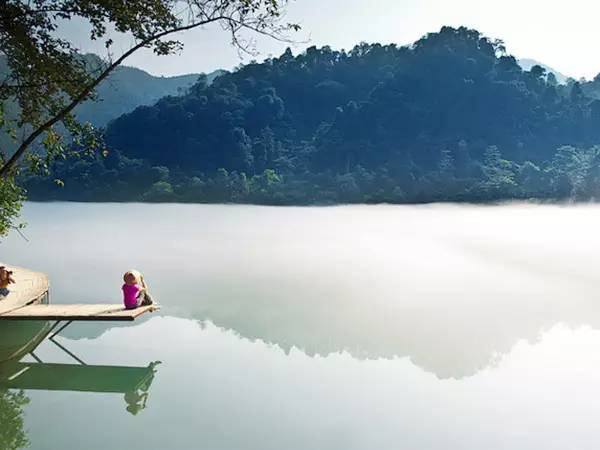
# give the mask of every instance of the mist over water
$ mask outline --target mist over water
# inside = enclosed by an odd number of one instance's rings
[[[0,245],[1,260],[49,273],[52,303],[119,303],[122,272],[134,266],[143,272],[163,310],[135,326],[115,327],[110,324],[74,324],[65,334],[69,346],[94,364],[144,365],[160,360],[146,410],[134,417],[126,413],[122,397],[75,397],[54,392],[33,391],[27,413],[35,448],[46,448],[39,442],[66,442],[68,434],[43,425],[44,404],[58,400],[69,404],[64,418],[80,415],[85,405],[93,405],[89,421],[82,420],[79,444],[93,449],[82,431],[116,413],[125,429],[144,429],[165,421],[174,425],[182,448],[190,448],[198,425],[207,448],[457,448],[513,448],[520,439],[530,439],[534,448],[572,448],[556,439],[557,433],[580,431],[594,443],[595,427],[590,420],[564,420],[549,413],[551,409],[596,416],[600,409],[592,399],[599,393],[600,265],[600,206],[572,206],[507,205],[351,206],[320,208],[279,208],[225,205],[31,204],[25,206],[28,242],[13,234]],[[172,432],[163,439],[153,432],[139,438],[145,448],[163,448]],[[48,358],[59,357],[46,347]],[[572,392],[559,397],[556,390]]]
[[[163,314],[209,321],[247,337],[323,355],[344,350],[359,358],[405,356],[441,377],[458,377],[471,374],[487,365],[494,354],[508,351],[519,338],[535,339],[541,331],[561,322],[573,326],[599,324],[600,248],[600,208],[593,206],[562,207],[521,204],[492,207],[444,205],[418,206],[357,206],[322,208],[277,208],[246,206],[107,204],[51,204],[29,204],[26,209],[28,243],[13,234],[2,246],[3,259],[50,273],[53,302],[119,302],[122,273],[130,267],[140,268],[163,307]]]

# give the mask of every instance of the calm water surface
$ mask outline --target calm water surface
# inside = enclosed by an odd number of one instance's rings
[[[367,206],[323,208],[272,208],[243,206],[70,204],[27,204],[25,211],[29,243],[14,234],[0,244],[0,259],[50,273],[52,303],[100,303],[120,301],[121,273],[132,266],[143,271],[163,311],[127,326],[97,323],[72,325],[58,341],[88,365],[82,366],[51,342],[44,342],[34,351],[43,364],[29,356],[5,370],[5,388],[0,387],[0,445],[10,448],[26,445],[33,449],[326,449],[597,449],[600,433],[600,206]]]

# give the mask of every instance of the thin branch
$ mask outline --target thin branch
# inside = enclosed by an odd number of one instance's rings
[[[11,228],[13,228],[26,242],[30,242],[30,241],[24,234],[19,227],[12,225]]]
[[[127,58],[139,49],[146,47],[158,40],[173,34],[197,28],[211,23],[224,21],[231,34],[233,43],[247,53],[251,54],[237,38],[237,33],[242,29],[246,29],[282,42],[292,42],[282,37],[280,33],[285,27],[272,31],[260,26],[262,20],[258,17],[253,23],[244,22],[226,15],[205,15],[206,19],[169,29],[151,36],[139,42],[106,67],[102,73],[82,90],[71,102],[30,134],[20,145],[16,151],[0,169],[0,177],[6,178],[32,143],[43,133],[70,114],[77,105],[84,101],[103,80]],[[218,10],[212,10],[216,14]]]
[[[190,30],[215,21],[224,19],[226,17],[219,17],[208,21],[203,21],[167,30],[150,37],[138,43],[122,55],[105,69],[100,76],[83,89],[81,93],[74,98],[71,102],[53,117],[40,126],[27,137],[7,162],[0,168],[0,177],[6,178],[30,145],[45,131],[67,116],[77,105],[87,98],[94,89],[117,67],[128,57],[136,51],[148,45],[157,40],[174,33]]]

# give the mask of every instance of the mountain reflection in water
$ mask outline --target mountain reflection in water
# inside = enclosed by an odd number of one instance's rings
[[[523,448],[596,450],[600,407],[600,305],[598,298],[600,255],[600,206],[567,207],[520,205],[485,207],[472,206],[293,208],[193,205],[87,205],[54,203],[26,205],[30,244],[12,235],[2,246],[2,259],[50,273],[53,303],[119,301],[122,271],[134,266],[142,271],[163,310],[125,327],[102,324],[72,324],[59,341],[93,367],[116,366],[133,369],[111,393],[92,393],[109,387],[93,373],[82,378],[92,380],[91,391],[31,389],[0,389],[0,411],[16,411],[14,424],[0,430],[10,441],[29,440],[33,450],[76,448],[213,449],[365,450],[407,448],[461,450]],[[70,365],[70,359],[54,346],[43,344],[35,352],[44,361]],[[59,381],[75,387],[77,369],[70,368]],[[164,361],[158,368],[147,362]]]
[[[121,271],[133,266],[142,270],[165,315],[206,320],[247,337],[275,344],[287,351],[295,346],[310,355],[325,355],[345,351],[362,360],[408,356],[416,364],[442,378],[469,376],[489,365],[498,354],[506,353],[521,339],[535,340],[540,333],[559,323],[600,327],[600,308],[596,300],[600,277],[600,241],[595,237],[600,226],[600,206],[569,207],[517,205],[491,207],[442,205],[424,206],[363,206],[324,208],[273,208],[248,206],[69,204],[27,204],[26,215],[30,245],[15,237],[3,244],[3,258],[50,273],[54,301],[78,302],[118,301]],[[105,324],[75,325],[64,334],[69,337],[94,337],[106,330]]]
[[[154,316],[142,323],[124,328],[113,328],[95,340],[61,340],[70,350],[96,364],[107,360],[116,365],[142,366],[139,361],[158,359],[163,361],[152,383],[147,409],[135,416],[124,409],[123,395],[27,390],[31,402],[25,407],[28,433],[32,450],[73,448],[100,449],[110,448],[179,449],[205,448],[214,449],[366,450],[374,448],[403,448],[469,450],[518,448],[524,440],[530,449],[571,449],[559,437],[577,435],[577,449],[595,449],[600,403],[595,401],[600,393],[600,332],[586,327],[574,329],[557,325],[541,335],[535,345],[519,340],[507,354],[498,357],[493,366],[460,380],[442,380],[413,364],[408,358],[358,360],[346,352],[312,357],[294,348],[287,353],[278,346],[242,337],[232,331],[186,319]],[[39,355],[45,360],[54,347],[39,348]],[[97,436],[98,427],[105,424],[111,431]],[[49,424],[48,411],[61,411]]]

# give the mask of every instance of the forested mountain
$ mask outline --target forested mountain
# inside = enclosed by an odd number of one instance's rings
[[[140,69],[126,66],[120,66],[104,81],[100,84],[97,90],[97,99],[88,101],[77,107],[75,111],[77,117],[82,121],[90,122],[97,127],[104,127],[112,120],[143,105],[152,105],[162,97],[169,96],[182,95],[204,75],[198,74],[189,74],[171,77],[154,76]],[[86,63],[92,70],[100,67],[102,60],[96,55],[88,54],[84,56]],[[9,70],[6,64],[6,58],[0,55],[0,80],[5,77]],[[226,72],[218,70],[206,75],[206,81],[209,85],[215,78]],[[7,108],[7,117],[13,117],[15,105],[9,104]],[[9,141],[3,140],[3,149],[10,145]]]
[[[76,109],[76,115],[80,120],[89,122],[98,127],[102,127],[112,120],[143,105],[151,105],[163,97],[181,95],[197,82],[201,74],[189,74],[170,77],[154,76],[140,69],[127,66],[120,66],[97,88],[97,100],[85,102]],[[206,75],[206,80],[209,85],[218,76],[224,73],[224,71],[216,71]],[[96,55],[85,55],[92,65],[98,66],[99,59]]]
[[[210,83],[200,79],[185,95],[165,97],[153,105],[140,107],[109,124],[105,135],[111,151],[106,159],[57,163],[56,175],[65,181],[65,188],[54,188],[36,177],[28,182],[31,197],[87,200],[222,201],[281,203],[360,202],[413,202],[443,200],[482,200],[504,198],[555,198],[595,196],[597,188],[600,133],[600,102],[587,93],[594,82],[559,85],[555,76],[538,65],[525,72],[499,41],[491,41],[473,29],[445,27],[407,47],[361,43],[348,52],[313,47],[295,57],[289,49],[281,57],[247,65]]]

